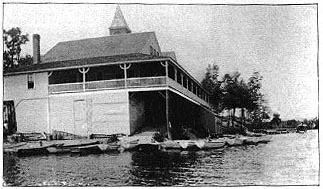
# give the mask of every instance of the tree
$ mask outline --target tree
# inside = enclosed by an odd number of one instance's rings
[[[239,72],[235,72],[231,74],[225,74],[222,80],[222,85],[221,87],[223,91],[223,99],[222,97],[223,108],[229,110],[229,113],[232,109],[231,122],[233,127],[234,125],[236,108],[242,107],[241,106],[241,101],[242,101],[241,97],[242,97],[240,92],[241,92],[242,87],[239,86],[239,83],[241,83],[241,81],[239,81],[240,74]]]
[[[247,82],[239,76],[241,75],[239,72],[227,73],[220,80],[219,71],[219,67],[216,65],[209,65],[206,71],[205,77],[202,82],[203,87],[210,92],[210,104],[218,113],[224,110],[228,110],[231,124],[234,128],[236,110],[239,109],[241,110],[241,127],[245,126],[245,121],[246,113],[251,113],[252,122],[257,124],[261,124],[263,119],[269,119],[269,109],[265,105],[264,95],[260,92],[261,86],[262,77],[258,72],[254,72]]]
[[[20,54],[21,52],[21,45],[25,44],[29,41],[28,36],[28,34],[22,34],[21,30],[18,26],[7,31],[3,29],[3,38],[5,46],[4,45],[3,60],[3,66],[4,70],[12,68],[18,66],[21,60]],[[24,59],[25,63],[29,63],[28,61],[26,62],[26,59],[30,60],[30,57]]]
[[[222,96],[222,92],[220,87],[221,85],[221,81],[219,81],[219,68],[218,66],[214,64],[215,65],[208,65],[205,76],[201,83],[204,89],[206,89],[210,94],[210,103],[213,109],[217,112],[221,112],[222,110],[221,106],[222,106],[221,102]]]
[[[273,119],[271,120],[271,124],[276,126],[277,128],[279,126],[281,122],[280,115],[281,114],[275,113],[273,115]]]

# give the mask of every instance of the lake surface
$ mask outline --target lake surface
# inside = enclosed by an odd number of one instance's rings
[[[4,167],[3,174],[6,185],[19,186],[226,186],[249,185],[319,185],[319,165],[318,130],[311,130],[304,134],[292,133],[272,136],[272,142],[255,146],[246,146],[226,148],[222,151],[215,150],[211,151],[183,152],[158,152],[154,153],[128,152],[121,153],[80,156],[63,155],[59,156],[52,155],[48,156],[26,157],[20,158],[4,155]]]

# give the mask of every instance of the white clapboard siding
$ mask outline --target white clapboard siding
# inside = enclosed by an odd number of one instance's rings
[[[22,133],[29,132],[37,132],[39,133],[48,132],[47,115],[47,99],[29,99],[31,100],[27,100],[21,101],[16,109],[17,131]]]
[[[28,89],[27,84],[27,74],[13,75],[4,77],[4,101],[14,101],[15,110],[17,125],[17,132],[48,132],[48,113],[47,109],[48,101],[48,75],[46,71],[42,73],[34,73],[34,89]]]

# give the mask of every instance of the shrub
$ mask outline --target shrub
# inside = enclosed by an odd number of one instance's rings
[[[160,132],[156,132],[156,134],[155,132],[152,138],[156,141],[159,142],[163,142],[165,139],[165,135]]]

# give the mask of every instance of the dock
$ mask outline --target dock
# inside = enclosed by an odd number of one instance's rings
[[[141,137],[125,137],[118,141],[117,142],[107,143],[105,139],[90,139],[68,140],[39,141],[23,142],[10,144],[6,142],[3,146],[3,150],[5,154],[17,155],[19,157],[26,156],[58,154],[78,154],[83,155],[90,154],[113,153],[121,153],[125,151],[139,151],[143,152],[164,151],[172,150],[185,151],[196,151],[203,150],[222,149],[226,147],[249,145],[256,145],[260,143],[267,143],[271,141],[270,136],[252,137],[237,136],[232,139],[232,136],[215,139],[180,140],[169,140],[162,142],[157,142],[146,136]]]

